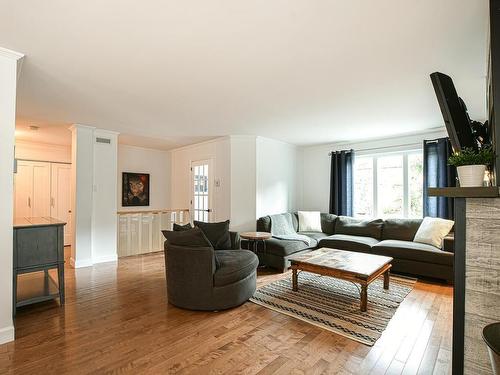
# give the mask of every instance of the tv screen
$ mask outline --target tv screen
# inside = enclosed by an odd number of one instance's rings
[[[472,132],[471,123],[465,104],[457,93],[451,77],[439,72],[435,72],[430,75],[443,117],[454,153],[464,148],[470,148],[477,149],[478,147]]]

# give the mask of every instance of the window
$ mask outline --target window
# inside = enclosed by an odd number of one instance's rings
[[[353,179],[354,183],[354,216],[367,218],[376,217],[386,218],[393,217],[406,217],[415,218],[422,217],[423,195],[423,159],[421,151],[408,151],[404,152],[376,155],[359,156],[355,158]]]

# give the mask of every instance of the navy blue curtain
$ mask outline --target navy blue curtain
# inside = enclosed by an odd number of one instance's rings
[[[424,140],[423,149],[423,216],[437,217],[454,220],[454,204],[452,198],[442,197],[430,197],[427,193],[427,188],[432,187],[452,187],[456,186],[456,171],[455,167],[449,166],[447,161],[452,152],[451,144],[448,138],[442,138],[434,140]]]
[[[354,151],[352,150],[335,151],[331,153],[330,187],[330,193],[329,212],[337,215],[352,216],[353,206],[353,194],[352,167],[354,156]]]

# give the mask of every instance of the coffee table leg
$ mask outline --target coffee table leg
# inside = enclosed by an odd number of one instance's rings
[[[298,269],[294,268],[292,270],[292,287],[293,291],[298,291],[298,275],[297,270]]]
[[[360,309],[362,312],[366,312],[367,310],[367,285],[361,285],[361,291],[360,296],[361,298]]]
[[[384,289],[389,289],[390,276],[390,272],[388,269],[384,274]]]

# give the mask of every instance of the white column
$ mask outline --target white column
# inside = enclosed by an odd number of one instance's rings
[[[113,261],[117,261],[117,196],[118,192],[117,179],[117,153],[118,133],[99,129],[94,130],[95,141],[94,144],[94,173],[92,235],[92,259],[94,263]]]
[[[94,155],[93,151],[94,139],[93,133],[95,128],[83,125],[75,124],[69,128],[72,132],[72,186],[74,187],[72,193],[73,237],[70,262],[73,267],[77,268],[91,266],[92,264],[92,242],[93,182]]]
[[[14,340],[14,329],[12,315],[13,292],[12,288],[13,266],[13,228],[13,191],[15,124],[16,110],[16,93],[18,70],[18,65],[22,61],[23,55],[16,52],[0,48],[0,181],[2,181],[2,208],[0,212],[0,326],[0,344]]]

